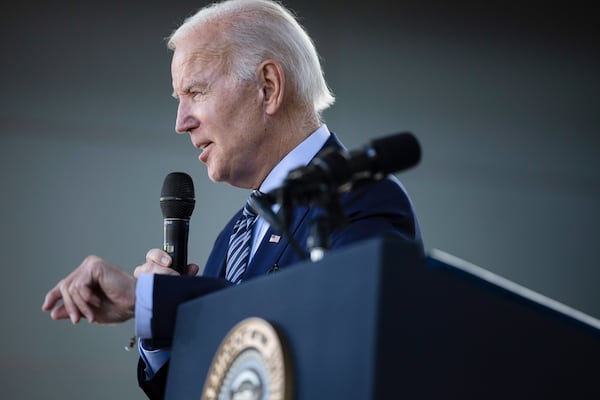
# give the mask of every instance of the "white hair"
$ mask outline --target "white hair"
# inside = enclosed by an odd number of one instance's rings
[[[223,30],[223,45],[221,49],[233,73],[239,78],[245,80],[255,80],[257,67],[266,59],[273,58],[281,64],[287,80],[293,88],[292,92],[302,104],[312,105],[318,116],[336,100],[327,85],[314,43],[290,11],[279,3],[268,0],[228,0],[223,2],[211,4],[185,20],[182,25],[173,32],[168,41],[168,49],[175,50],[179,39],[207,23],[218,22],[227,28]]]

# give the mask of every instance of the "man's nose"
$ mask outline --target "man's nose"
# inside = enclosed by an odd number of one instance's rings
[[[176,124],[175,129],[177,133],[187,133],[198,126],[198,121],[191,112],[190,106],[188,102],[182,99],[179,103],[177,113]]]

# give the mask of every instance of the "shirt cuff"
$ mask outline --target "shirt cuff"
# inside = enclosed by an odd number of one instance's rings
[[[162,349],[156,350],[148,350],[144,349],[143,344],[143,340],[138,340],[138,347],[139,353],[145,364],[145,368],[144,370],[147,380],[151,379],[160,368],[169,360],[171,351]]]
[[[137,281],[136,288],[135,320],[135,329],[136,335],[141,339],[148,339],[152,338],[151,322],[153,306],[153,298],[154,274],[141,274]]]

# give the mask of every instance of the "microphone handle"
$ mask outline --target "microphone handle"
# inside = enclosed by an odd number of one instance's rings
[[[172,260],[171,268],[180,273],[181,275],[185,273],[187,266],[188,237],[189,235],[189,219],[171,218],[164,218],[164,237],[163,250],[171,256]]]

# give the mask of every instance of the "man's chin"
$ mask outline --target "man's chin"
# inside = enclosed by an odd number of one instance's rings
[[[207,175],[209,179],[210,180],[215,183],[220,183],[224,182],[227,183],[227,181],[223,175],[223,174],[207,165]]]

